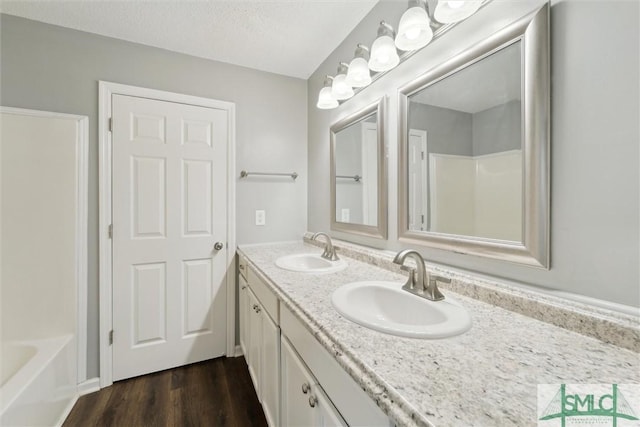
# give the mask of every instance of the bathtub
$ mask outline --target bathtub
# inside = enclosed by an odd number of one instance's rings
[[[76,348],[73,335],[64,336],[33,341],[3,342],[0,355],[0,426],[52,426],[61,425],[77,399]]]

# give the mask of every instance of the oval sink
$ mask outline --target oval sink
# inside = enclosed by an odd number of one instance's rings
[[[402,284],[396,282],[374,281],[349,283],[335,290],[332,295],[332,303],[335,309],[347,319],[366,327],[393,335],[416,338],[431,339],[444,338],[462,334],[471,328],[471,317],[465,308],[447,295],[443,301],[431,301],[415,295],[401,289]]]
[[[331,261],[321,257],[319,254],[294,254],[278,258],[275,263],[280,268],[291,271],[313,273],[332,273],[344,270],[347,266],[347,262],[341,259],[337,261]]]

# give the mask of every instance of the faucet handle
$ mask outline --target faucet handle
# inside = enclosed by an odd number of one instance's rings
[[[438,282],[449,283],[452,281],[450,280],[452,279],[441,276],[435,275],[429,275],[429,284]]]
[[[438,276],[433,274],[430,274],[429,277],[429,284],[430,286],[433,282],[434,286],[437,282],[447,283],[451,283],[451,279],[450,279],[447,277]]]

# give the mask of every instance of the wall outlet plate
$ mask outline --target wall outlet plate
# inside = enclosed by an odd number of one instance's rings
[[[350,220],[350,209],[348,208],[343,208],[341,211],[341,222],[349,222]]]
[[[255,213],[255,225],[260,226],[264,226],[266,223],[266,214],[265,210],[256,210]]]

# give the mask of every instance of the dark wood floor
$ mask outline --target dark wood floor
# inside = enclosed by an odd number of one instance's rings
[[[267,426],[266,421],[255,392],[243,357],[231,358],[223,357],[161,372],[117,382],[111,386],[94,393],[83,396],[77,402],[62,427],[110,426],[119,427],[157,426]]]

